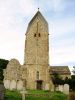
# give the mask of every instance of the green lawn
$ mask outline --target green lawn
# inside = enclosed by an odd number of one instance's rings
[[[51,92],[40,90],[41,91],[33,90],[28,90],[28,94],[31,94],[26,96],[26,100],[67,100],[67,96],[60,92]],[[12,91],[6,90],[5,96],[5,100],[22,100],[21,95],[19,91]]]

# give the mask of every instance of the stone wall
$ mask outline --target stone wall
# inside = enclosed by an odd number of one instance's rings
[[[31,24],[29,24],[26,35],[25,46],[24,63],[27,64],[48,64],[49,62],[49,53],[48,55],[49,51],[48,38],[48,33],[49,35],[48,30],[48,25],[49,24],[45,23],[45,19],[44,21],[42,17],[38,12],[37,17],[35,17]],[[40,37],[39,35],[40,33]]]

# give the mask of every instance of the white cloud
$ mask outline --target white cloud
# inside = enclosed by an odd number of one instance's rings
[[[31,13],[35,11],[34,10],[36,7],[35,2],[34,4],[34,0],[20,0],[19,2],[20,12],[24,14],[25,12],[25,16],[28,15],[26,16],[33,14]]]
[[[32,0],[0,0],[0,58],[10,59],[14,57],[15,58],[17,58],[21,61],[19,62],[23,62],[24,50],[24,36],[28,23],[34,15],[36,13],[38,6],[38,1]],[[65,10],[64,9],[65,5],[63,4],[62,6],[62,1],[64,0],[51,0],[45,1],[47,0],[43,0],[39,1],[39,6],[41,10],[44,14],[45,11],[49,19],[48,21],[50,25],[49,28],[51,35],[51,37],[49,38],[53,39],[58,38],[61,34],[63,37],[65,33],[70,33],[74,31],[75,33],[75,18],[74,16],[70,17],[65,17],[65,15],[60,18],[59,20],[57,12],[58,13],[59,13],[59,11],[61,16],[61,12]],[[59,46],[55,47],[53,44],[55,44],[60,41],[58,41],[50,40],[54,42],[50,45],[52,45],[53,46],[49,48],[53,48],[51,52],[50,58],[51,58],[50,60],[52,64],[60,64],[62,63],[74,61],[75,57],[74,52],[75,50],[74,43],[73,46],[69,47],[67,45],[67,49],[66,47]],[[53,18],[51,21],[50,16],[51,13],[55,14],[51,17]],[[67,39],[64,43],[65,45],[65,42],[69,42],[73,40]],[[63,40],[62,39],[60,44],[62,45]],[[55,15],[55,19],[54,17]]]
[[[70,32],[68,33],[75,31],[75,17],[71,17],[67,18],[64,18],[60,20],[61,19],[58,20],[56,19],[52,21],[48,21],[50,22],[49,30],[50,28],[50,33],[52,33],[52,35],[59,35],[64,34]]]
[[[72,62],[75,62],[75,52],[74,54],[75,50],[75,47],[73,46],[67,46],[69,47],[64,46],[64,48],[60,47],[62,48],[52,48],[50,53],[50,57],[51,57],[50,61],[52,65],[62,65],[66,64],[69,65],[71,61]]]
[[[57,13],[64,10],[64,4],[62,7],[62,4],[63,0],[46,0],[48,1],[44,0],[39,0],[38,3],[39,1],[39,6],[42,11],[44,12],[44,11],[46,12],[49,11],[47,12],[52,11],[55,13]]]
[[[23,62],[24,46],[24,36],[26,29],[27,25],[25,24],[28,23],[29,18],[25,19],[28,16],[32,17],[31,16],[32,14],[35,10],[34,9],[36,5],[34,5],[34,1],[28,0],[0,0],[0,58],[10,59],[14,57],[15,58],[17,58],[21,61],[19,62]],[[24,19],[25,21],[25,22],[23,21]]]
[[[61,8],[61,4],[62,0],[51,0],[52,2],[53,8],[55,12],[60,11],[59,7],[60,8]]]

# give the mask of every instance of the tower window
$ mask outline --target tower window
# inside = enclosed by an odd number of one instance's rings
[[[36,33],[35,32],[34,37],[36,37]]]
[[[40,33],[38,35],[40,38]]]
[[[39,80],[39,71],[37,71],[37,80]]]

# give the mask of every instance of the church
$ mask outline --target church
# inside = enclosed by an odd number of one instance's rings
[[[68,66],[50,66],[49,63],[49,35],[48,24],[46,20],[43,16],[40,11],[37,11],[37,12],[31,20],[28,25],[28,27],[25,35],[26,35],[25,43],[24,58],[24,63],[25,64],[21,65],[18,60],[14,59],[11,59],[8,64],[6,68],[5,70],[4,68],[4,85],[6,89],[10,89],[11,90],[15,89],[22,90],[24,86],[27,89],[34,89],[45,90],[49,90],[53,91],[54,89],[54,85],[51,78],[53,70],[54,71],[58,73],[65,79],[67,76],[69,79],[70,75],[70,72]]]

